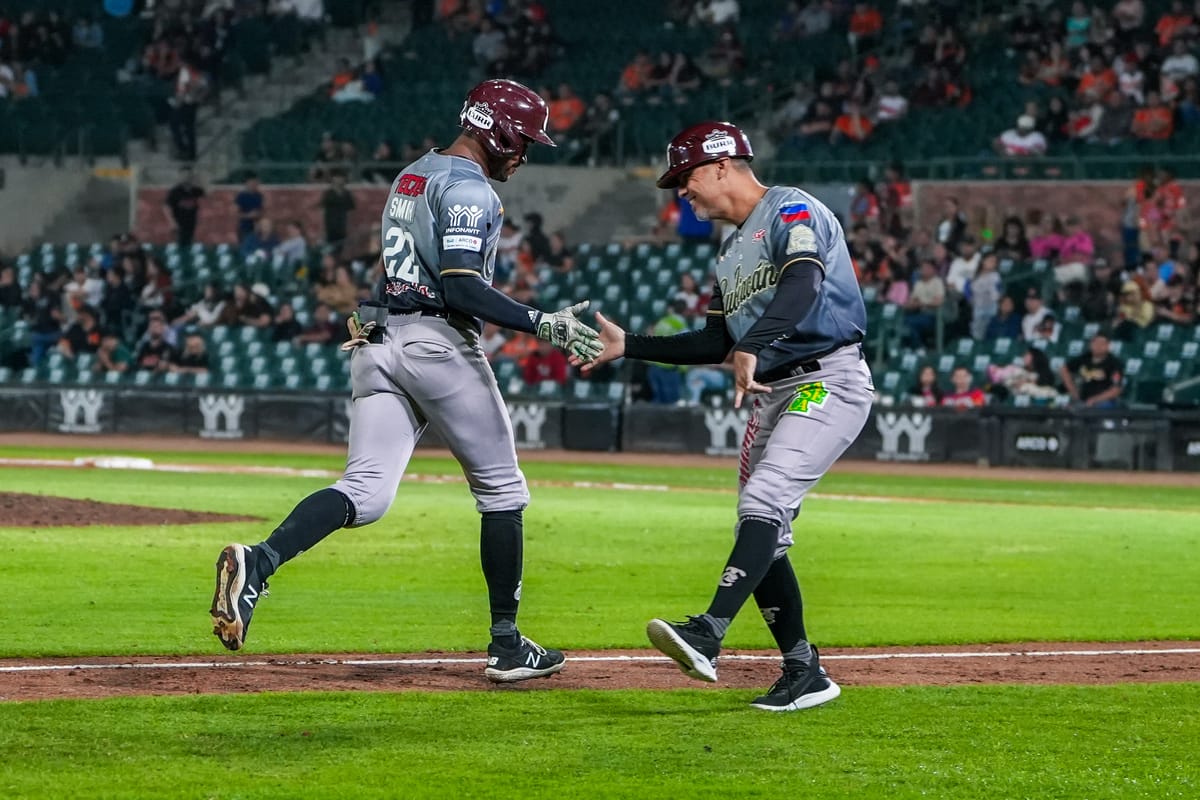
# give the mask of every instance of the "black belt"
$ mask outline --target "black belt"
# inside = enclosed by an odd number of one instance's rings
[[[818,371],[822,369],[821,360],[846,347],[856,344],[860,342],[849,342],[819,354],[813,358],[800,362],[796,362],[776,367],[757,377],[760,383],[769,383]],[[859,350],[859,359],[865,358],[860,345]]]

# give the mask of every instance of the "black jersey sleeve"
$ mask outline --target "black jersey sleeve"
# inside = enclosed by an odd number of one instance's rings
[[[705,327],[697,331],[691,331],[671,336],[656,336],[627,334],[625,341],[625,357],[671,364],[715,364],[723,362],[734,343],[726,327],[721,296],[718,288],[714,286],[712,298],[709,305]]]
[[[514,300],[486,283],[478,273],[463,271],[443,271],[442,276],[445,304],[449,308],[512,330],[534,333],[541,318],[541,312]]]

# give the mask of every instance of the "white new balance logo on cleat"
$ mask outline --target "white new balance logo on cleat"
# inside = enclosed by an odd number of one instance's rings
[[[536,669],[540,663],[540,655],[534,651],[530,651],[527,655],[526,665]]]

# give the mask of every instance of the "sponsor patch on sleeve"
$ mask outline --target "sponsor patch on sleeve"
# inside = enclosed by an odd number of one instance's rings
[[[478,252],[482,250],[483,241],[481,237],[465,235],[446,235],[442,237],[442,250],[466,250]]]
[[[813,252],[817,250],[814,230],[805,225],[798,224],[789,229],[786,251],[787,255],[806,252]]]

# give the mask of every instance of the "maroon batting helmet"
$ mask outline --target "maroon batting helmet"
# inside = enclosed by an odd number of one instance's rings
[[[677,188],[681,174],[700,165],[724,158],[743,158],[749,161],[753,159],[753,152],[748,138],[742,130],[732,123],[719,121],[707,121],[688,127],[673,138],[667,148],[668,168],[657,181],[657,187],[666,189]]]
[[[522,84],[509,80],[488,80],[479,84],[469,92],[460,114],[460,126],[474,133],[492,155],[502,158],[512,157],[523,151],[524,139],[551,146],[556,146],[546,131],[549,110],[546,103],[538,94]]]

